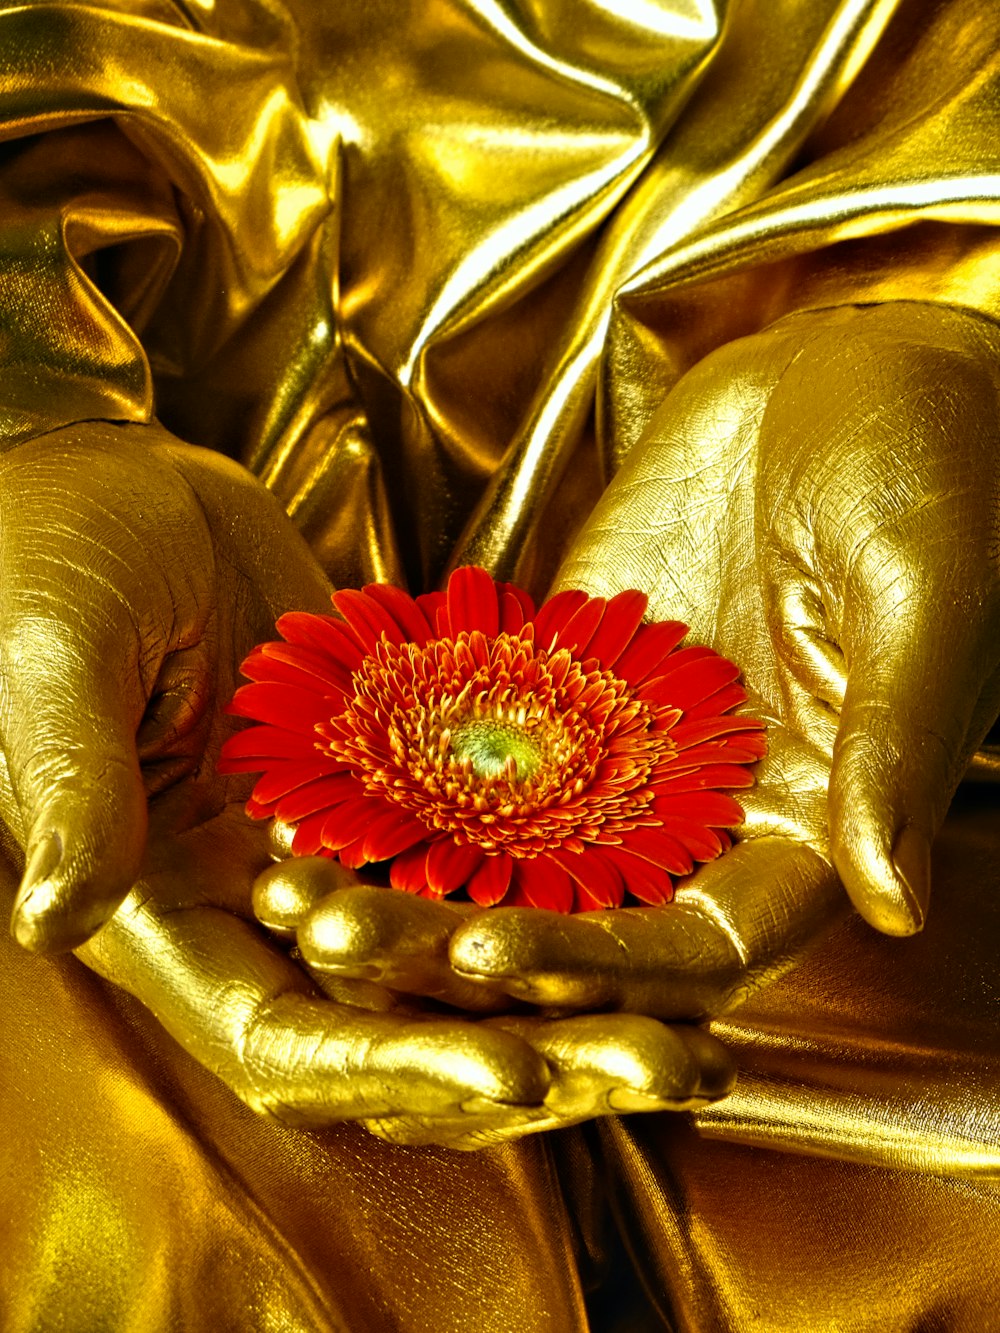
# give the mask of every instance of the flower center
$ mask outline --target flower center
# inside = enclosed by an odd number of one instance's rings
[[[579,663],[564,649],[551,653],[535,647],[531,634],[500,634],[488,641],[481,633],[460,632],[454,640],[435,640],[423,646],[380,644],[353,675],[354,695],[341,714],[315,728],[324,748],[361,780],[366,796],[379,796],[417,816],[433,832],[447,833],[460,847],[473,843],[488,851],[529,859],[556,845],[574,851],[599,838],[620,841],[621,833],[660,822],[650,808],[657,787],[652,777],[677,754],[669,733],[680,712],[653,708],[636,698],[627,683],[597,665]]]
[[[486,718],[472,720],[458,727],[451,736],[451,750],[459,760],[469,758],[476,778],[487,779],[503,776],[524,781],[530,780],[538,770],[543,758],[542,750],[535,740],[524,731],[516,726]]]

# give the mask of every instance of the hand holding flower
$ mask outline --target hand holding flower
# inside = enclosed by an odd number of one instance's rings
[[[835,867],[859,911],[877,928],[898,935],[920,929],[929,899],[929,847],[964,770],[1000,707],[1000,569],[998,553],[997,333],[986,321],[946,309],[909,305],[805,314],[711,355],[680,382],[605,495],[561,574],[563,582],[609,596],[625,585],[652,588],[651,610],[689,619],[695,637],[742,661],[758,715],[769,717],[769,753],[744,801],[748,818],[733,853],[700,871],[667,912],[614,912],[557,923],[540,915],[499,913],[464,925],[451,940],[451,959],[461,974],[502,983],[511,994],[552,1003],[560,997],[670,1017],[721,1012],[785,967],[838,914]]]

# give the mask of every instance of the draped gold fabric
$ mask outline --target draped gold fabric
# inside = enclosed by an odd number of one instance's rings
[[[430,587],[450,563],[475,560],[542,591],[594,503],[679,376],[713,350],[798,311],[899,300],[942,303],[1000,319],[1000,10],[979,0],[377,0],[347,6],[304,0],[32,0],[0,7],[0,432],[9,446],[79,420],[160,421],[183,439],[239,458],[279,496],[338,585],[383,578]],[[979,1329],[993,1326],[1000,1218],[996,799],[965,794],[938,844],[935,912],[919,941],[885,940],[851,919],[791,973],[715,1026],[738,1053],[742,1075],[732,1096],[693,1117],[638,1116],[473,1155],[385,1146],[352,1127],[304,1134],[257,1120],[181,1052],[141,1008],[72,961],[35,960],[2,943],[6,1015],[0,1039],[0,1326],[7,1329],[567,1330],[594,1329]],[[620,1233],[649,1292],[627,1279]]]

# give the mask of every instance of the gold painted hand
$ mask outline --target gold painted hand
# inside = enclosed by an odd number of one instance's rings
[[[673,906],[566,916],[503,908],[459,922],[446,905],[393,946],[364,934],[364,902],[347,899],[303,933],[323,938],[323,964],[343,976],[374,975],[401,989],[480,987],[493,1005],[499,993],[542,1005],[622,1009],[663,1018],[695,1018],[726,1011],[784,970],[846,909],[838,872],[858,909],[876,928],[901,936],[920,928],[928,902],[930,844],[966,765],[1000,707],[1000,571],[998,561],[996,332],[979,318],[946,309],[905,305],[802,315],[708,357],[679,383],[585,528],[559,580],[607,596],[633,585],[649,591],[654,618],[686,620],[692,635],[742,664],[751,695],[748,712],[768,718],[770,751],[753,790],[739,794],[748,814],[736,848],[681,887]],[[434,975],[398,954],[436,958]]]
[[[651,591],[653,616],[687,620],[693,635],[741,663],[752,695],[748,709],[769,719],[769,750],[753,790],[739,794],[748,816],[733,852],[700,870],[669,908],[593,914],[566,921],[519,912],[477,918],[454,934],[450,959],[463,976],[502,980],[508,993],[546,1003],[617,1007],[668,1018],[722,1012],[787,967],[839,912],[837,872],[858,911],[879,931],[906,936],[922,926],[930,892],[930,847],[958,783],[1000,707],[1000,436],[996,425],[1000,336],[985,320],[945,308],[906,304],[798,316],[708,357],[678,384],[583,532],[560,580],[601,595],[634,585]]]

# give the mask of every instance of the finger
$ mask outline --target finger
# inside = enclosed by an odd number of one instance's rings
[[[254,881],[252,903],[256,918],[271,932],[285,938],[294,939],[298,928],[304,923],[311,910],[325,897],[341,889],[357,886],[363,882],[358,873],[326,857],[290,857],[274,863]]]
[[[413,1117],[393,1117],[364,1122],[372,1133],[393,1143],[419,1146],[435,1143],[463,1150],[472,1150],[612,1114],[694,1110],[726,1095],[732,1088],[736,1070],[728,1051],[712,1036],[698,1027],[667,1027],[643,1016],[603,1014],[552,1020],[524,1017],[487,1020],[491,1025],[519,1035],[545,1057],[553,1080],[542,1108],[498,1110],[462,1119],[419,1120]]]
[[[547,1059],[554,1081],[544,1104],[556,1122],[568,1123],[596,1115],[658,1110],[687,1110],[726,1095],[736,1075],[733,1063],[723,1044],[702,1029],[691,1026],[668,1027],[648,1017],[631,1014],[590,1014],[552,1020],[515,1016],[488,1020],[490,1026],[520,1035]]]
[[[746,999],[754,988],[788,970],[803,949],[837,919],[842,896],[830,865],[811,846],[768,835],[738,845],[720,859],[700,868],[664,907],[587,913],[569,917],[531,909],[501,909],[479,916],[455,932],[450,949],[452,965],[462,976],[489,978],[502,984],[511,996],[537,1004],[581,1009],[612,1008],[663,1018],[696,1019],[726,1011]]]
[[[109,638],[82,633],[75,625],[44,616],[8,612],[0,626],[0,736],[23,823],[26,846],[26,867],[13,912],[12,927],[19,944],[36,951],[73,948],[102,926],[137,879],[146,837],[147,803],[134,740],[145,702],[140,686],[135,635],[131,625],[118,624]],[[88,617],[98,619],[107,608],[89,606]]]
[[[453,932],[478,909],[434,901],[387,888],[360,886],[328,895],[313,907],[298,930],[297,938],[303,957],[312,968],[348,977],[375,981],[394,990],[435,999],[471,1011],[488,1012],[507,1007],[505,997],[487,983],[458,977],[449,963],[448,946]]]
[[[188,1052],[220,1077],[252,1108],[292,1124],[323,1125],[339,1120],[399,1115],[423,1117],[481,1115],[489,1108],[536,1107],[543,1102],[550,1080],[545,1061],[517,1036],[464,1021],[400,1013],[381,1013],[330,1002],[318,994],[294,963],[244,921],[216,908],[181,909],[160,914],[154,906],[155,886],[148,886],[151,899],[134,893],[104,930],[80,950],[85,962],[141,999]]]
[[[997,665],[1000,649],[991,630],[999,617],[958,607],[938,579],[917,574],[897,575],[888,594],[871,600],[877,609],[863,614],[851,636],[851,666],[834,751],[829,794],[831,848],[834,863],[857,910],[876,928],[891,935],[908,935],[922,929],[928,909],[931,885],[930,848],[970,758],[992,722],[1000,699]]]

